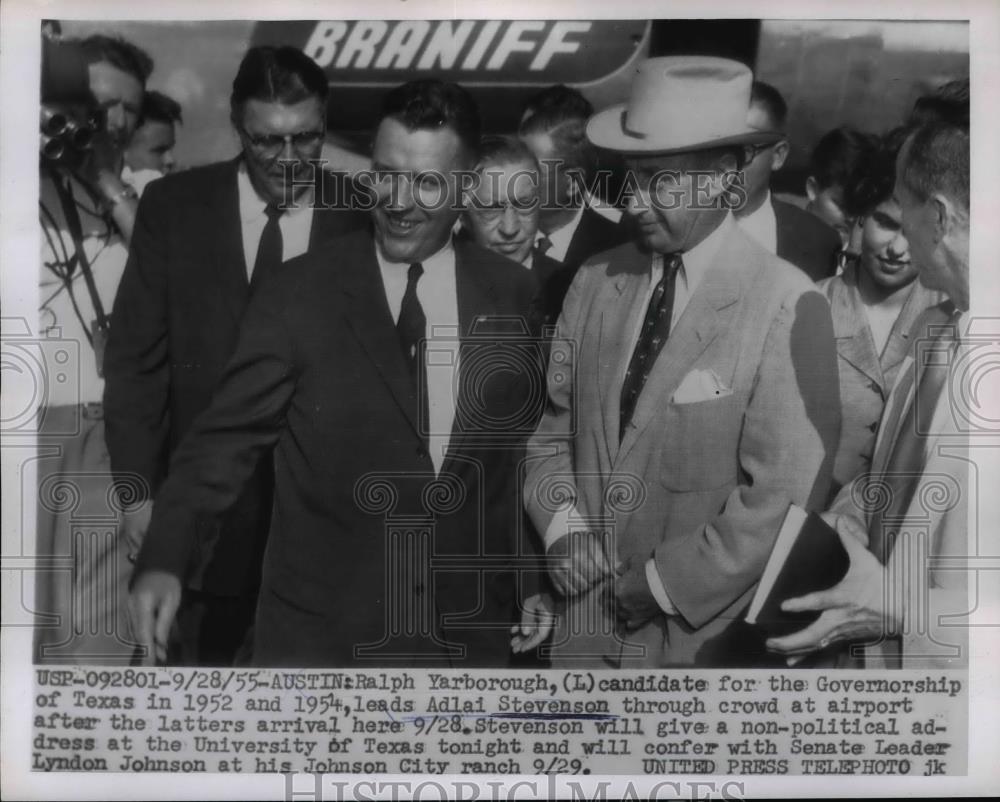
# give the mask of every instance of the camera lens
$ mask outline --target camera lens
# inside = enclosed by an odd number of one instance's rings
[[[68,117],[63,113],[49,109],[43,106],[41,110],[40,128],[43,134],[53,137],[57,137],[64,133],[69,122]]]
[[[65,153],[65,142],[60,138],[47,136],[43,134],[41,137],[40,154],[45,158],[53,161],[57,161],[62,158]]]
[[[85,150],[90,148],[93,142],[94,131],[89,127],[80,126],[74,123],[70,123],[67,127],[67,133],[71,146],[78,150]]]

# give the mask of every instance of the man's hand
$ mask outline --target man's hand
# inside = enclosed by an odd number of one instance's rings
[[[137,640],[146,650],[143,665],[163,664],[167,657],[167,644],[170,628],[180,604],[182,588],[180,580],[174,575],[164,571],[149,571],[139,575],[133,585],[129,600],[129,615],[133,632]]]
[[[612,573],[612,568],[605,550],[605,541],[596,532],[581,530],[570,532],[554,541],[546,555],[550,561],[549,574],[556,589],[566,597],[576,596],[590,589]]]
[[[153,502],[150,498],[141,502],[127,506],[123,513],[121,523],[121,532],[125,540],[126,548],[126,556],[130,563],[135,563],[149,527],[153,508]]]
[[[897,627],[886,612],[885,595],[888,589],[884,566],[866,548],[867,537],[859,521],[851,516],[824,516],[824,520],[835,526],[848,553],[850,564],[844,579],[835,587],[784,601],[781,608],[788,612],[816,610],[823,612],[816,621],[802,630],[780,638],[772,638],[767,641],[768,649],[788,656],[790,666],[810,653],[837,643],[862,639],[875,640]]]
[[[653,617],[663,612],[650,589],[645,570],[646,560],[632,556],[619,568],[614,585],[615,607],[616,616],[626,630],[634,630]]]
[[[555,618],[553,600],[547,592],[531,596],[524,602],[521,621],[511,628],[512,637],[511,644],[513,653],[520,653],[532,650],[547,639],[553,630]]]

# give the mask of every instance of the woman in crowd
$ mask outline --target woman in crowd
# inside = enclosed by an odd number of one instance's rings
[[[917,280],[917,274],[901,224],[900,208],[893,196],[895,158],[903,136],[895,130],[878,141],[868,144],[844,186],[843,203],[847,215],[856,218],[860,250],[857,259],[849,261],[841,275],[819,282],[830,303],[837,346],[842,416],[841,435],[835,464],[833,492],[869,468],[880,416],[901,364],[912,346],[908,332],[921,311],[941,301],[941,294],[925,289]]]

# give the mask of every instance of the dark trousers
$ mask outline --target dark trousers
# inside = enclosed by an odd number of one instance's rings
[[[169,665],[228,667],[248,664],[251,647],[252,629],[257,601],[256,596],[227,597],[190,589],[185,589],[168,645],[168,661]]]

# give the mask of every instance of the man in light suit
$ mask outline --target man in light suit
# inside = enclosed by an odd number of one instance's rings
[[[957,382],[963,375],[952,366],[969,366],[976,342],[969,339],[969,135],[967,122],[944,121],[926,125],[909,134],[897,158],[895,195],[902,209],[902,224],[923,286],[946,293],[948,299],[919,317],[910,335],[915,348],[900,370],[879,427],[871,471],[857,478],[842,490],[824,518],[839,530],[850,557],[850,568],[841,583],[831,589],[784,602],[784,609],[822,611],[817,621],[801,631],[768,642],[769,647],[793,661],[816,650],[847,641],[861,644],[867,667],[949,667],[968,663],[968,579],[960,559],[969,555],[968,508],[979,503],[969,479],[970,437],[954,400],[971,397]],[[965,418],[974,421],[976,409],[965,409]]]
[[[525,501],[537,531],[544,533],[552,580],[563,595],[564,608],[553,648],[553,664],[594,666],[753,665],[764,656],[763,645],[747,641],[739,624],[789,503],[821,505],[828,490],[839,425],[836,362],[828,304],[800,271],[768,253],[735,226],[726,197],[746,146],[774,140],[772,134],[750,130],[745,119],[752,77],[747,67],[726,59],[670,56],[640,63],[627,104],[597,114],[588,124],[588,137],[597,145],[624,153],[635,192],[628,208],[642,238],[594,258],[581,269],[568,294],[553,343],[548,377],[549,407],[530,442]]]
[[[235,351],[212,400],[175,453],[138,560],[131,601],[138,638],[160,659],[189,564],[197,521],[218,517],[239,495],[259,460],[274,447],[275,496],[254,632],[252,664],[267,666],[506,666],[510,658],[509,635],[520,587],[518,558],[527,554],[517,541],[522,515],[515,481],[527,434],[537,420],[541,374],[538,344],[523,328],[537,288],[529,271],[468,241],[452,242],[451,232],[459,213],[459,173],[473,167],[479,135],[479,113],[470,95],[454,84],[418,80],[387,93],[374,141],[373,167],[378,204],[372,214],[373,228],[349,234],[286,264],[251,300]]]

